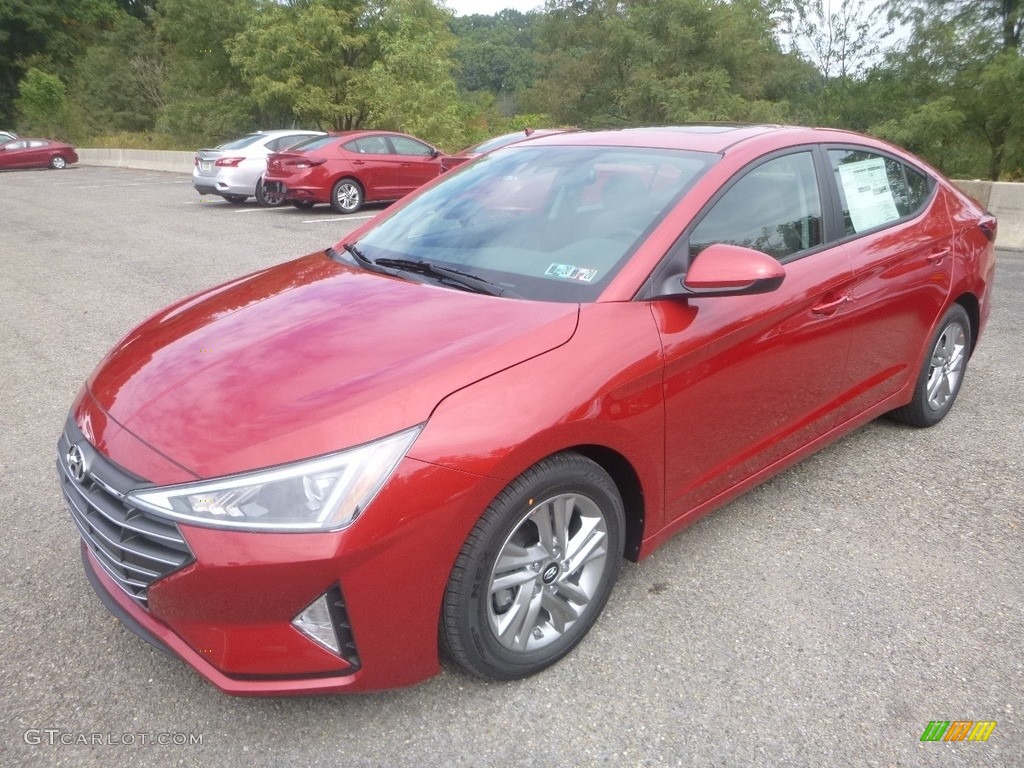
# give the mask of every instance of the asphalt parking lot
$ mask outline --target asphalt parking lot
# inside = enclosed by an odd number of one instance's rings
[[[1000,253],[995,308],[952,414],[935,429],[916,430],[885,421],[874,422],[696,524],[639,565],[626,564],[606,612],[581,647],[556,667],[530,680],[504,684],[479,682],[451,669],[412,689],[352,697],[241,699],[223,696],[184,664],[139,641],[106,612],[84,578],[75,530],[58,491],[54,467],[56,441],[75,393],[108,348],[138,321],[179,297],[227,279],[323,248],[376,212],[343,218],[324,206],[308,211],[240,206],[196,195],[187,176],[74,166],[66,171],[0,172],[0,385],[0,526],[3,556],[0,592],[0,766],[46,765],[565,766],[1024,766],[1024,515],[1024,354],[1024,254]],[[985,743],[921,743],[920,735],[931,720],[993,720],[999,724]]]

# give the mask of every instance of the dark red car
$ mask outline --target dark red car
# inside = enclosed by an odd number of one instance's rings
[[[249,695],[360,691],[412,684],[438,672],[440,652],[477,675],[510,680],[537,672],[572,651],[599,617],[623,558],[641,560],[685,526],[848,432],[885,413],[921,428],[939,422],[951,408],[991,309],[996,221],[926,164],[892,145],[847,132],[771,126],[690,126],[557,135],[512,145],[435,182],[327,249],[184,299],[131,330],[92,373],[71,409],[58,450],[58,478],[80,533],[86,573],[105,605],[134,632],[177,655],[224,692]]]
[[[494,137],[470,146],[463,149],[453,155],[443,157],[441,161],[441,173],[449,171],[480,155],[496,149],[533,138],[565,132],[570,129],[534,129],[528,128],[523,131],[514,132]]]
[[[367,202],[385,202],[398,200],[440,174],[441,151],[409,135],[382,131],[351,131],[330,134],[305,141],[284,152],[270,154],[265,179],[267,189],[284,195],[285,199],[298,207],[308,208],[318,203],[329,203],[338,213],[355,213]]]
[[[48,139],[28,138],[23,137],[0,143],[0,169],[40,167],[49,167],[55,169],[63,169],[69,164],[78,162],[78,155],[72,145]]]

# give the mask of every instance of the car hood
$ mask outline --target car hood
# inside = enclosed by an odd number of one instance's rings
[[[297,460],[359,444],[425,421],[438,403],[451,392],[567,342],[576,328],[579,306],[491,297],[388,277],[339,264],[318,253],[222,285],[167,308],[128,334],[107,356],[89,379],[88,390],[106,416],[166,457],[199,477],[210,477]],[[130,457],[120,457],[121,463],[131,470]]]

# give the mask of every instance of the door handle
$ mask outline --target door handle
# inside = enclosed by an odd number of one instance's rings
[[[352,163],[354,165],[364,165],[366,161],[360,160],[353,160]]]
[[[928,255],[925,259],[929,262],[936,265],[940,264],[946,256],[947,257],[950,253],[950,248],[945,248],[936,251]]]
[[[821,315],[830,315],[835,313],[842,306],[846,303],[851,300],[849,294],[845,294],[832,300],[821,303],[813,307],[811,311],[816,314]]]

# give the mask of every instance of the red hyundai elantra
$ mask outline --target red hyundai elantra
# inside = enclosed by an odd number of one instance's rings
[[[271,154],[267,161],[266,188],[283,195],[286,200],[299,208],[308,208],[317,203],[329,203],[338,213],[355,213],[367,202],[385,202],[400,199],[439,175],[442,152],[425,142],[408,135],[382,131],[348,131],[314,138],[291,147],[288,151]]]
[[[888,144],[847,132],[780,127],[691,126],[555,135],[501,149],[432,184],[327,250],[222,285],[169,307],[130,332],[102,361],[76,400],[59,444],[57,474],[82,540],[85,571],[104,604],[134,632],[183,659],[219,688],[238,695],[360,691],[412,684],[438,672],[441,652],[472,673],[503,680],[536,673],[572,651],[599,617],[623,557],[637,561],[696,519],[855,428],[885,413],[917,427],[935,424],[951,409],[991,306],[996,221],[920,160]]]
[[[30,138],[22,137],[0,143],[0,169],[7,169],[41,167],[48,167],[58,170],[64,169],[67,165],[78,162],[79,158],[73,145],[48,139]]]

